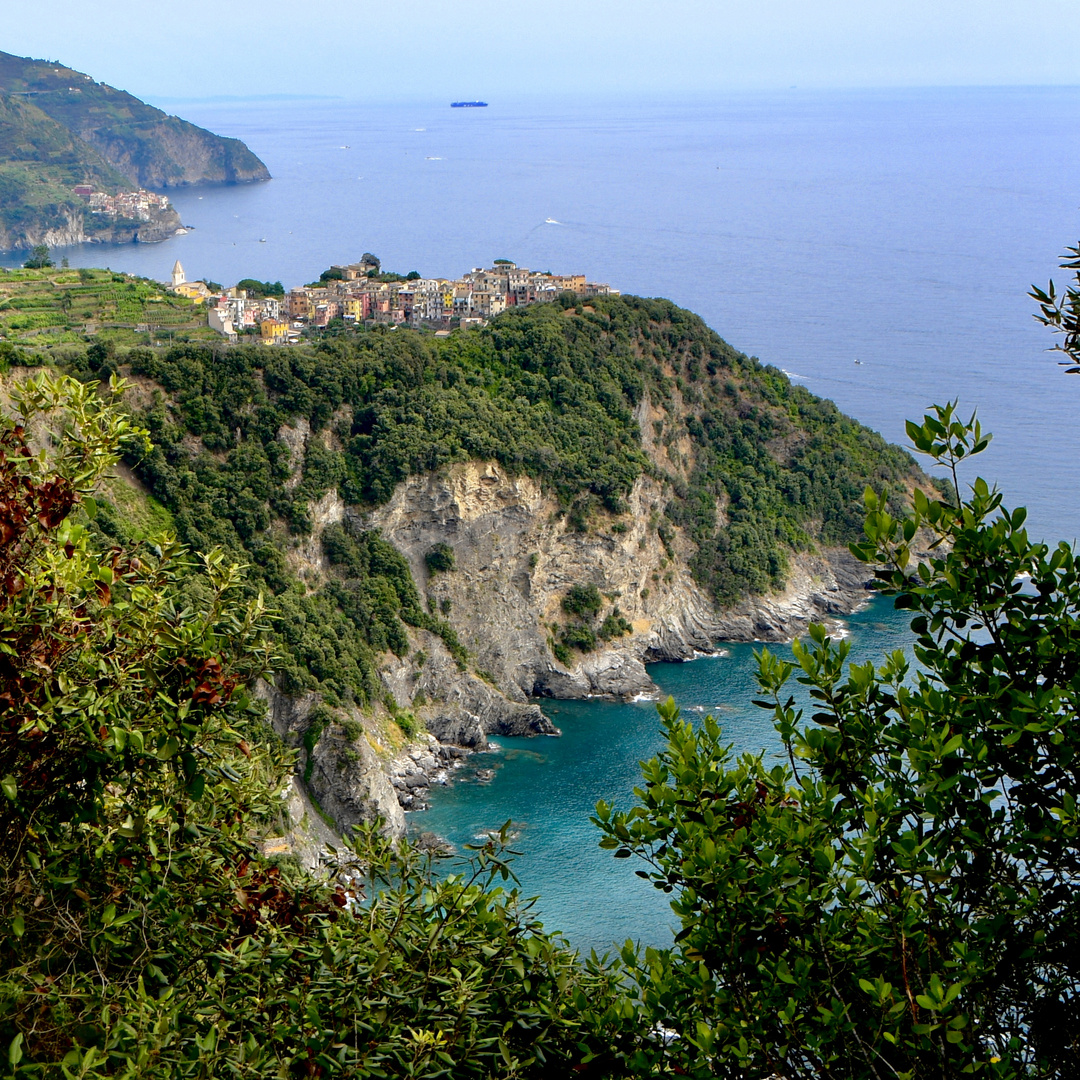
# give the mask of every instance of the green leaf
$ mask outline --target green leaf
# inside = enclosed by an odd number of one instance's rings
[[[17,796],[17,783],[15,778],[10,775],[6,775],[0,782],[0,788],[5,796],[8,800],[14,802]]]
[[[11,1066],[17,1066],[22,1059],[23,1055],[22,1049],[24,1038],[23,1033],[16,1034],[9,1045],[8,1052],[8,1061]]]

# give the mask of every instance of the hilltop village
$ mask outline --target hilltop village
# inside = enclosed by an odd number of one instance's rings
[[[345,324],[377,324],[434,327],[436,334],[445,334],[455,327],[480,326],[509,307],[553,301],[565,291],[580,297],[620,294],[605,283],[588,282],[583,274],[563,275],[529,270],[507,260],[496,260],[491,268],[475,268],[457,279],[423,278],[416,271],[407,276],[381,273],[378,260],[367,253],[359,263],[333,266],[317,282],[275,295],[258,295],[264,291],[235,287],[217,291],[201,281],[188,282],[179,261],[173,269],[172,292],[207,304],[207,324],[231,341],[243,334],[256,335],[267,344],[286,344],[300,339],[307,328],[324,328],[337,318]]]

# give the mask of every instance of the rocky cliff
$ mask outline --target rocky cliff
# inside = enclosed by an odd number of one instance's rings
[[[19,221],[6,221],[0,210],[0,251],[28,250],[40,244],[49,247],[62,247],[85,243],[158,243],[177,235],[183,228],[179,215],[173,207],[154,212],[150,220],[146,222],[98,220],[87,214],[80,205],[56,207],[55,212],[25,216]]]
[[[136,373],[160,385],[170,404],[143,413],[158,449],[137,466],[145,483],[175,514],[185,540],[199,549],[218,544],[246,559],[281,605],[279,694],[321,693],[324,702],[291,725],[314,796],[338,829],[369,815],[387,776],[400,808],[413,809],[424,800],[424,788],[492,734],[555,734],[536,699],[651,694],[648,661],[687,659],[725,639],[785,639],[803,630],[809,620],[847,613],[864,600],[866,572],[845,554],[843,544],[859,534],[864,486],[889,489],[891,507],[925,480],[905,454],[772,369],[734,351],[694,316],[662,300],[611,296],[583,305],[542,304],[506,312],[484,330],[438,339],[404,330],[349,333],[286,352],[237,348],[226,363],[199,345],[139,355]]]
[[[532,698],[636,697],[656,692],[646,665],[654,661],[678,661],[714,651],[722,641],[783,641],[804,632],[809,623],[849,613],[867,600],[867,569],[840,548],[795,558],[785,590],[719,610],[695,582],[687,562],[693,547],[679,532],[664,545],[655,524],[665,498],[661,483],[644,476],[634,485],[626,515],[603,515],[588,532],[573,532],[555,500],[530,478],[510,475],[495,463],[470,462],[407,480],[384,507],[369,515],[347,508],[335,492],[312,506],[315,534],[294,546],[294,564],[308,582],[329,571],[318,552],[318,535],[328,524],[345,521],[357,529],[376,527],[408,558],[414,577],[434,609],[443,610],[474,659],[469,670],[460,670],[437,635],[413,629],[407,656],[386,655],[379,674],[387,697],[423,723],[421,740],[396,752],[386,746],[379,716],[348,709],[318,737],[308,756],[307,790],[338,831],[380,816],[392,834],[405,832],[403,810],[421,809],[429,785],[446,782],[466,753],[484,748],[488,734],[527,736],[559,733]],[[552,653],[552,628],[566,619],[561,602],[573,585],[595,584],[606,604],[598,618],[617,607],[630,624],[630,632],[562,664]],[[314,693],[296,699],[268,689],[274,729],[299,747],[319,701]],[[425,556],[439,543],[453,548],[454,569],[431,574]],[[289,849],[310,861],[320,848],[302,828]]]
[[[529,477],[512,477],[494,463],[471,463],[408,480],[370,520],[408,557],[416,579],[435,605],[443,608],[477,664],[506,696],[519,702],[535,696],[574,698],[596,695],[630,697],[655,690],[645,666],[649,661],[686,659],[715,649],[718,640],[790,640],[812,621],[850,612],[866,599],[867,571],[844,551],[834,550],[795,558],[786,590],[720,611],[696,583],[687,563],[694,550],[679,530],[664,544],[655,525],[667,499],[660,483],[643,475],[634,486],[626,515],[599,514],[588,532],[572,531],[554,499]],[[596,585],[604,604],[596,621],[618,608],[631,631],[584,654],[575,652],[569,665],[556,660],[551,649],[552,627],[566,621],[561,603],[574,585]],[[453,571],[431,574],[425,555],[442,542],[456,554]]]

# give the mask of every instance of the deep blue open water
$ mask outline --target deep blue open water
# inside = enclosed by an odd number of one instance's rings
[[[255,186],[179,191],[173,199],[192,232],[157,246],[89,247],[66,252],[73,265],[106,265],[164,280],[178,257],[190,275],[230,283],[247,276],[301,284],[328,266],[374,251],[388,269],[450,276],[502,257],[536,269],[583,273],[628,292],[668,297],[700,314],[735,347],[773,363],[894,441],[904,442],[903,423],[933,402],[959,397],[997,436],[980,470],[1003,487],[1007,503],[1028,505],[1032,532],[1049,540],[1080,537],[1080,378],[1059,373],[1025,294],[1032,282],[1046,282],[1063,247],[1080,241],[1080,88],[1014,88],[728,95],[686,102],[494,101],[488,109],[452,110],[443,102],[372,106],[344,101],[185,106],[188,119],[245,140],[267,163],[275,180]],[[597,797],[628,799],[640,760],[658,749],[657,720],[650,705],[555,703],[549,710],[566,735],[560,740],[505,741],[491,785],[456,784],[415,822],[460,842],[509,818],[521,823],[519,871],[527,893],[540,893],[544,916],[584,947],[629,937],[666,940],[667,903],[632,875],[632,868],[597,851],[587,813]],[[775,742],[767,719],[750,705],[753,665],[750,647],[736,646],[726,657],[652,669],[657,683],[686,705],[715,710],[740,749],[769,749]],[[852,620],[854,642],[866,657],[904,640],[903,621],[881,601]]]

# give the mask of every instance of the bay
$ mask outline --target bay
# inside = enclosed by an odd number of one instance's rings
[[[598,848],[599,832],[589,819],[598,798],[628,810],[640,778],[640,761],[653,757],[664,745],[654,702],[628,703],[590,700],[540,703],[563,733],[559,738],[493,739],[499,750],[470,757],[445,788],[432,787],[430,810],[408,815],[413,832],[431,831],[450,841],[460,853],[509,821],[519,855],[513,864],[524,897],[538,897],[538,914],[548,926],[562,930],[578,948],[603,952],[628,938],[655,946],[671,945],[674,921],[667,896],[633,873],[646,867],[636,860],[617,860]],[[750,703],[758,693],[753,644],[730,644],[721,654],[688,662],[655,664],[648,668],[662,695],[674,696],[685,718],[698,722],[706,713],[716,716],[734,755],[764,753],[767,764],[780,761],[782,748],[768,712]],[[879,597],[846,620],[853,662],[880,661],[885,653],[910,646],[909,615],[895,610],[890,600]],[[800,706],[810,712],[808,694],[792,677],[790,687]],[[770,646],[778,655],[792,659],[789,646]],[[477,782],[477,769],[495,773],[490,780]]]

